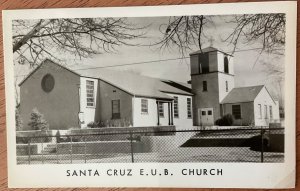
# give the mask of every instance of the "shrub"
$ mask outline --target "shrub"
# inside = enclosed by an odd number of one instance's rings
[[[232,115],[231,114],[227,114],[225,115],[221,118],[217,120],[216,120],[215,124],[219,126],[231,126],[233,123],[234,119]]]
[[[44,131],[49,129],[49,125],[47,121],[45,120],[43,115],[40,113],[39,112],[36,108],[34,108],[31,114],[30,122],[28,124],[31,128],[33,130],[40,130]]]
[[[15,112],[15,116],[16,128],[17,131],[21,131],[23,127],[23,122],[20,116],[19,110],[16,108]]]
[[[56,133],[55,138],[56,136],[56,142],[59,143],[60,143],[61,139],[60,131],[58,130]]]

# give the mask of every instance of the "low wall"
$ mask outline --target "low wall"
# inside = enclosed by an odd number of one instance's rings
[[[131,145],[130,141],[116,141],[118,142],[113,141],[109,141],[107,142],[104,141],[100,142],[92,142],[82,143],[84,142],[69,144],[71,143],[61,143],[57,145],[57,153],[60,154],[70,154],[72,150],[72,154],[85,154],[83,153],[90,154],[108,154],[127,153],[131,153]],[[144,145],[144,143],[136,141],[134,141],[133,143],[132,141],[133,148],[133,152],[137,153],[144,152],[145,152]]]
[[[29,146],[26,144],[17,144],[16,147],[17,156],[28,155],[29,155],[29,148],[28,150]],[[38,145],[34,144],[35,145],[30,145],[30,152],[31,155],[35,155],[38,154]]]

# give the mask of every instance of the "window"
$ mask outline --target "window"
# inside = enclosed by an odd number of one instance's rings
[[[120,100],[112,100],[112,119],[120,119],[121,115],[120,117]]]
[[[229,71],[229,65],[228,67],[229,64],[227,55],[225,58],[224,56],[224,73],[227,73],[228,75]]]
[[[208,110],[207,114],[210,115],[212,115],[212,111],[210,110]]]
[[[192,118],[191,105],[191,98],[187,98],[187,116],[188,118]]]
[[[178,108],[179,110],[178,105],[178,97],[175,96],[174,99],[174,117],[177,118],[179,117],[179,111]]]
[[[258,104],[259,114],[259,118],[262,118],[262,111],[261,104]]]
[[[269,106],[270,119],[273,119],[273,115],[272,106]]]
[[[147,114],[148,112],[148,100],[146,99],[141,99],[141,111],[143,114]]]
[[[227,93],[228,91],[228,81],[225,81],[226,91]]]
[[[53,76],[50,74],[46,74],[43,78],[41,84],[43,90],[48,93],[48,92],[52,91],[52,90],[54,87],[55,82]]]
[[[203,81],[203,91],[207,91],[207,81]]]
[[[264,105],[264,114],[266,120],[268,118],[267,105]]]
[[[164,106],[162,102],[157,103],[160,105],[158,105],[159,107],[159,115],[160,117],[164,117]]]
[[[201,114],[203,116],[207,115],[206,114],[206,111],[202,111]]]
[[[92,107],[96,106],[94,104],[94,81],[87,80],[86,83],[86,88],[87,102],[87,106]]]
[[[241,106],[239,105],[232,105],[232,113],[235,119],[241,119]]]

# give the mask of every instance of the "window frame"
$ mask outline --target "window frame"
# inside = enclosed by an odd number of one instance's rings
[[[260,104],[258,104],[259,114],[258,118],[259,116],[259,119],[262,119],[262,105]]]
[[[232,109],[231,107],[232,111],[232,115],[234,116],[234,119],[238,119],[242,119],[242,112],[241,105],[240,104],[239,104],[232,105]],[[234,111],[234,107],[235,107],[238,106],[239,108],[239,117],[237,118],[236,115]]]
[[[163,102],[158,102],[158,107],[159,111],[157,112],[159,112],[159,116],[160,118],[164,118],[165,117],[164,112],[164,106]]]
[[[93,108],[95,108],[95,81],[91,80],[86,80],[86,107]],[[87,100],[91,99],[94,101],[89,101]],[[87,83],[89,82],[93,82],[91,84]],[[89,103],[92,103],[92,105],[89,105]],[[90,85],[92,88],[92,89],[89,87]],[[90,92],[87,91],[92,91],[92,93]],[[92,95],[91,97],[88,95]]]
[[[264,118],[267,119],[268,119],[268,109],[267,105],[264,105]]]
[[[202,90],[203,92],[207,92],[208,91],[207,82],[208,81],[202,81]]]
[[[175,118],[179,118],[179,101],[177,96],[174,96],[174,100],[173,102],[174,106],[173,104],[174,115],[173,113],[174,117]]]
[[[273,119],[273,107],[270,105],[269,107],[270,119]]]
[[[187,100],[187,118],[190,118],[188,119],[192,118],[192,99],[188,97]]]
[[[120,101],[120,100],[121,99],[117,99],[115,100],[111,100],[112,108],[112,119],[120,119],[121,117]],[[114,113],[114,102],[117,103],[118,107],[118,109],[117,109],[119,112]]]
[[[141,99],[141,113],[144,114],[148,114],[148,99]]]

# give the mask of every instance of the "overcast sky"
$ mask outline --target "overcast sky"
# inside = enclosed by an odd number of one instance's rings
[[[174,46],[174,50],[167,50],[163,51],[158,48],[158,46],[145,46],[151,44],[152,44],[158,41],[162,38],[162,35],[158,28],[164,29],[164,24],[168,23],[169,17],[149,17],[147,18],[129,18],[129,21],[135,24],[142,26],[149,25],[146,31],[146,38],[136,40],[135,43],[144,45],[142,46],[122,46],[117,48],[118,52],[114,53],[104,53],[88,59],[76,60],[76,62],[84,66],[82,67],[97,66],[111,66],[144,62],[151,61],[159,61],[142,64],[138,64],[130,66],[123,66],[113,67],[110,69],[127,70],[144,75],[184,82],[190,81],[190,73],[189,58],[166,61],[161,60],[180,58],[183,57]],[[269,66],[280,68],[281,69],[284,64],[284,56],[263,54],[261,56],[259,50],[249,50],[255,48],[260,47],[259,41],[251,45],[243,44],[243,40],[239,43],[237,51],[234,54],[235,81],[236,87],[243,86],[259,85],[264,84],[274,93],[279,93],[279,81],[273,76],[269,76]],[[232,52],[232,46],[226,42],[222,41],[233,31],[234,24],[227,22],[232,19],[232,16],[215,16],[211,18],[214,24],[208,25],[204,30],[205,33],[211,40],[203,44],[203,48],[211,46],[226,52]],[[16,75],[24,75],[29,72],[28,66],[21,66],[16,65]],[[191,47],[191,52],[198,50],[197,46]],[[76,63],[70,59],[69,65]],[[24,77],[19,77],[18,80],[19,81]],[[281,83],[281,88],[283,88],[283,84]],[[188,56],[189,51],[185,56]]]

